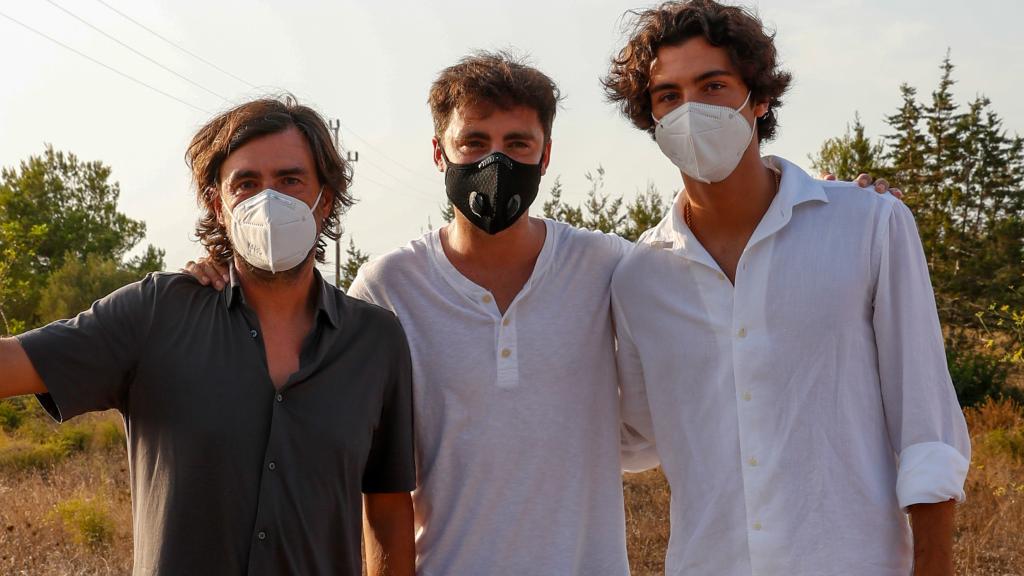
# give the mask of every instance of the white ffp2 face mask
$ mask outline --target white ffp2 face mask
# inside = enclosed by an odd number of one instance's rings
[[[312,209],[303,201],[271,189],[267,189],[239,203],[232,209],[231,238],[233,249],[247,262],[254,267],[274,273],[289,270],[300,264],[306,259],[316,240],[317,226],[313,211],[319,203],[323,190],[322,186]]]
[[[734,110],[728,107],[695,102],[688,102],[674,109],[659,120],[655,120],[655,138],[663,153],[686,175],[700,182],[711,183],[723,181],[734,171],[753,137],[754,128],[741,113],[752,95],[748,92],[747,98],[739,108]]]

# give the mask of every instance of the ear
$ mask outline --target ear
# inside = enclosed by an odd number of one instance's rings
[[[544,149],[541,161],[541,176],[545,175],[551,159],[551,154],[552,142],[550,138],[545,141]]]
[[[756,118],[760,118],[767,114],[769,110],[770,106],[769,101],[763,101],[755,104],[753,108],[754,112]]]
[[[318,209],[320,213],[321,220],[327,217],[330,212],[335,196],[335,190],[329,186],[324,186],[322,195]]]
[[[206,189],[207,196],[211,203],[217,222],[222,226],[226,226],[223,215],[224,209],[222,201],[220,196],[219,191],[216,187],[211,186]]]
[[[442,144],[436,136],[432,137],[433,155],[433,161],[439,172],[445,172],[446,168],[442,152]]]

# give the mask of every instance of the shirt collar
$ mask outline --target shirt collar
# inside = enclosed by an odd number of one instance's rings
[[[451,287],[469,299],[478,302],[483,295],[490,294],[487,290],[466,277],[452,264],[445,253],[440,237],[440,228],[429,234],[427,243],[431,257],[442,276]],[[546,218],[540,218],[547,228],[544,243],[536,261],[530,277],[520,290],[516,300],[522,295],[527,294],[532,286],[544,275],[553,257],[553,253],[556,249],[555,245],[557,241],[554,222]]]
[[[748,242],[748,248],[769,237],[785,227],[790,220],[795,207],[806,202],[830,202],[820,181],[814,179],[799,167],[784,159],[774,156],[766,156],[761,159],[766,166],[782,173],[778,192]],[[683,219],[683,203],[686,195],[681,190],[673,201],[670,215],[656,229],[649,242],[656,247],[676,249],[682,255],[690,259],[702,262],[709,266],[717,268],[717,264],[686,225]]]
[[[316,286],[316,307],[318,316],[326,316],[332,327],[337,328],[339,324],[338,309],[339,294],[333,286],[324,281],[318,269],[314,265],[314,282]],[[224,290],[225,304],[229,309],[238,303],[245,305],[245,298],[237,271],[232,261],[229,265],[229,286]]]

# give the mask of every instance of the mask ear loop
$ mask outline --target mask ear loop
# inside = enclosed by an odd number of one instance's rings
[[[318,195],[314,203],[310,209],[311,212],[315,212],[316,209],[319,204],[322,194],[323,191],[325,186],[321,184],[321,187],[318,193]]]

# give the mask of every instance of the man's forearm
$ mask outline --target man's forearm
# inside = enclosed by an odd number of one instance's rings
[[[914,576],[953,576],[952,539],[955,505],[952,501],[930,504],[917,504],[909,507],[914,543]]]
[[[0,338],[0,398],[4,398],[28,394],[39,394],[48,392],[45,385],[18,340],[14,338]]]
[[[414,520],[411,498],[408,493],[387,493],[364,495],[364,532],[367,572],[368,576],[413,576],[415,569]]]

